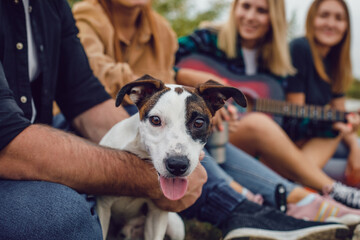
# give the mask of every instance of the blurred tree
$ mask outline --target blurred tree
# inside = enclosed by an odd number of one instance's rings
[[[190,34],[194,29],[198,27],[199,23],[203,21],[213,21],[219,19],[226,9],[230,6],[231,0],[209,0],[201,1],[179,0],[153,0],[153,8],[170,22],[174,30],[179,37]],[[199,6],[199,2],[206,5],[207,7]]]
[[[76,2],[81,1],[79,0],[68,0],[68,2],[70,5],[71,6]]]
[[[189,34],[198,26],[200,22],[205,21],[212,21],[219,18],[226,8],[230,6],[231,0],[208,0],[200,1],[208,6],[204,7],[199,5],[199,2],[187,0],[153,0],[153,7],[156,11],[167,19],[170,23],[178,36],[183,36]],[[68,0],[69,4],[72,5],[80,0]]]
[[[287,37],[290,42],[293,38],[300,36],[299,35],[298,30],[299,26],[297,24],[297,13],[295,10],[291,12],[291,16],[289,22],[288,21]]]

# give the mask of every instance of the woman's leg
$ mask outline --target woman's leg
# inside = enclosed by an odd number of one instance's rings
[[[305,142],[299,146],[299,147],[307,160],[316,164],[319,168],[323,168],[336,151],[337,146],[338,146],[341,141],[342,138],[339,136],[335,138],[313,138]]]
[[[285,188],[287,194],[291,193],[297,185],[288,181],[263,164],[253,157],[232,145],[227,143],[226,148],[226,161],[220,165],[234,180],[254,193],[258,193],[262,195],[267,203],[273,206],[277,206],[275,195],[276,188],[278,184],[282,184]]]
[[[277,124],[270,118],[264,114],[258,113],[251,113],[241,119],[237,127],[237,131],[230,134],[230,142],[251,155],[256,156],[260,156],[263,162],[281,175],[287,178],[320,191],[326,186],[331,186],[335,181],[329,177],[314,163],[307,160],[299,148],[295,145],[278,124]]]

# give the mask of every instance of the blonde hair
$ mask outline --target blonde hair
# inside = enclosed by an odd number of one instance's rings
[[[332,89],[334,92],[341,93],[346,91],[351,84],[353,79],[350,54],[350,20],[348,8],[346,4],[343,0],[337,0],[343,7],[345,11],[346,15],[346,20],[348,24],[347,30],[342,40],[337,45],[332,47],[329,53],[330,57],[330,64],[329,68],[330,72],[326,73],[322,58],[318,50],[316,43],[315,36],[314,21],[318,10],[320,6],[325,0],[314,0],[308,11],[306,22],[306,37],[310,45],[313,58],[316,70],[322,79],[329,81],[332,85]]]
[[[285,76],[294,74],[296,71],[292,65],[287,40],[287,25],[285,13],[284,0],[267,0],[269,5],[269,10],[271,26],[269,31],[265,36],[260,47],[260,56],[266,68],[276,75]],[[238,32],[235,20],[235,9],[239,0],[234,0],[232,4],[229,17],[227,21],[219,27],[218,40],[218,47],[226,53],[229,58],[235,58],[237,55],[237,41]]]

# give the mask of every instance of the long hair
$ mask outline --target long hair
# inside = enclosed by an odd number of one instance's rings
[[[292,65],[287,40],[287,26],[284,2],[283,0],[267,0],[269,5],[270,23],[271,27],[264,37],[261,42],[259,54],[263,62],[262,62],[268,70],[274,74],[281,76],[287,76],[295,73],[296,71]],[[228,20],[220,26],[218,37],[218,47],[226,53],[229,58],[235,58],[237,55],[237,50],[238,32],[235,19],[235,9],[239,0],[234,0],[232,4]]]
[[[335,46],[332,47],[329,52],[329,57],[330,61],[329,72],[327,73],[324,66],[322,57],[321,57],[317,47],[317,43],[315,37],[315,32],[314,21],[318,10],[320,6],[325,0],[314,0],[308,11],[306,22],[306,37],[310,45],[312,54],[314,60],[315,68],[320,77],[325,80],[331,83],[333,91],[338,93],[345,92],[348,88],[353,80],[352,71],[350,52],[350,43],[351,39],[350,26],[350,20],[348,8],[344,0],[337,0],[343,7],[346,13],[347,29],[342,40]]]
[[[156,24],[154,24],[154,21],[152,13],[151,15],[152,8],[151,10],[151,5],[152,1],[150,1],[148,5],[147,5],[143,8],[141,13],[144,18],[148,21],[151,29],[154,40],[153,42],[155,45],[154,47],[157,49],[163,49],[160,45],[160,41],[158,41],[159,36],[157,35]],[[110,0],[98,0],[98,1],[104,10],[108,17],[114,29],[116,29],[116,23],[114,17],[115,12],[112,11],[113,7],[112,6],[112,1]],[[117,61],[120,62],[124,62],[119,42],[119,38],[115,31],[114,36],[114,40],[115,56]],[[159,51],[154,51],[155,53]]]

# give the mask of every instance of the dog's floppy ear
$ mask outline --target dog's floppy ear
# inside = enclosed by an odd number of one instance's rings
[[[217,110],[224,106],[226,100],[232,97],[236,103],[243,107],[247,107],[247,101],[245,95],[238,89],[233,87],[225,86],[213,80],[209,80],[204,83],[199,85],[196,89],[197,93],[204,99],[213,116]]]
[[[139,109],[139,104],[145,99],[157,92],[165,88],[165,87],[164,83],[160,80],[154,78],[149,75],[145,75],[140,78],[134,81],[127,84],[122,88],[120,90],[117,95],[116,100],[116,107],[118,107],[122,102],[126,94],[130,95],[130,99],[138,106]]]

